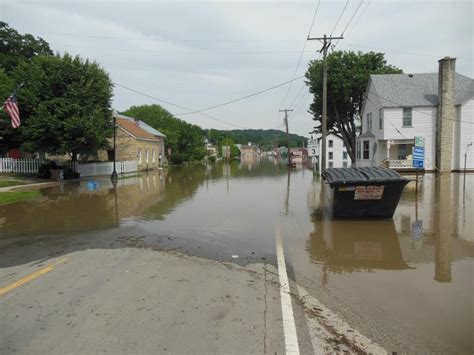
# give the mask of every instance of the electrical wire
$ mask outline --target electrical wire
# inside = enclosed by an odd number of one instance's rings
[[[175,114],[175,116],[179,116],[197,113],[199,113],[217,108],[221,107],[240,101],[259,95],[275,89],[290,83],[296,80],[298,80],[304,77],[305,76],[300,76],[287,81],[286,81],[260,91],[234,99],[227,101],[223,103],[198,110],[194,111]]]
[[[331,32],[330,34],[330,38],[332,36],[335,30],[341,19],[341,18],[345,11],[349,3],[349,0],[347,0],[343,9]]]
[[[292,77],[294,79],[296,76],[298,70],[301,63],[302,58],[304,54],[306,46],[308,42],[307,40],[306,40],[301,51],[299,58]],[[318,11],[320,6],[321,0],[318,0],[317,6],[313,16],[312,19],[311,24],[309,28],[307,37],[310,37],[311,32],[313,28]],[[292,87],[293,81],[288,87],[280,106],[283,107],[290,92]]]

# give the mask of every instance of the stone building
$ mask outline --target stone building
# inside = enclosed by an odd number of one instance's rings
[[[156,169],[164,163],[165,159],[165,150],[164,145],[165,135],[143,122],[137,119],[116,113],[114,113],[117,125],[116,138],[116,161],[138,161],[138,170],[143,170]],[[113,160],[113,150],[106,152],[100,152],[99,157],[103,160]]]

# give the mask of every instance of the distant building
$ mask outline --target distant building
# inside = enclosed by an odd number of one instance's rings
[[[333,133],[328,133],[326,140],[326,160],[327,168],[334,168],[351,167],[351,161],[344,143],[342,139]],[[321,163],[322,147],[320,134],[317,138],[319,142],[319,150],[317,153],[319,164]]]
[[[290,148],[291,160],[291,161],[295,163],[299,163],[306,162],[308,159],[308,152],[307,148],[301,148],[303,147],[299,148]]]
[[[247,145],[240,145],[241,158],[254,158],[258,156],[259,154],[259,149],[256,145],[252,145],[249,141],[249,144]]]

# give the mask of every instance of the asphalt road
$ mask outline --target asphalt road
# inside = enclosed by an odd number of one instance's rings
[[[279,267],[264,263],[255,263],[242,266],[238,264],[188,256],[179,253],[127,247],[114,249],[87,249],[64,254],[58,257],[6,267],[0,270],[0,311],[2,315],[0,329],[0,354],[22,354],[39,353],[58,354],[111,353],[115,354],[152,353],[194,354],[227,353],[243,354],[306,353],[341,351],[358,351],[370,342],[360,341],[353,331],[345,332],[344,326],[330,319],[329,312],[307,295],[292,281],[285,287],[281,268],[286,258],[280,254]],[[291,301],[285,305],[285,296]]]

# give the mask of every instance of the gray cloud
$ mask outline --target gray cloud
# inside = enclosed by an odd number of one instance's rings
[[[315,7],[316,1],[130,1],[0,1],[0,18],[21,32],[28,32],[46,39],[56,51],[76,54],[96,60],[110,73],[113,80],[162,99],[196,109],[206,107],[260,90],[291,78],[308,30]],[[439,57],[447,55],[458,57],[457,70],[464,75],[473,76],[472,33],[472,1],[372,1],[350,36],[338,44],[338,49],[366,51],[384,49],[389,63],[400,67],[406,72],[436,72]],[[207,112],[214,116],[241,126],[255,128],[272,128],[281,124],[281,117],[277,113],[287,90],[283,87],[256,97]],[[345,3],[341,1],[322,1],[312,35],[319,35],[330,32]],[[311,117],[306,111],[311,99],[305,87],[290,120],[290,130],[305,135],[312,127]],[[154,101],[116,86],[114,100],[115,109],[123,110],[130,106]],[[229,128],[233,127],[210,120],[197,113],[181,117],[204,127]],[[311,41],[307,46],[297,76],[304,74],[308,61],[315,58],[319,44]],[[359,0],[351,0],[335,33],[339,33],[357,7]],[[285,104],[290,106],[301,86],[301,80],[293,84]],[[184,110],[164,105],[172,112],[176,113]]]

